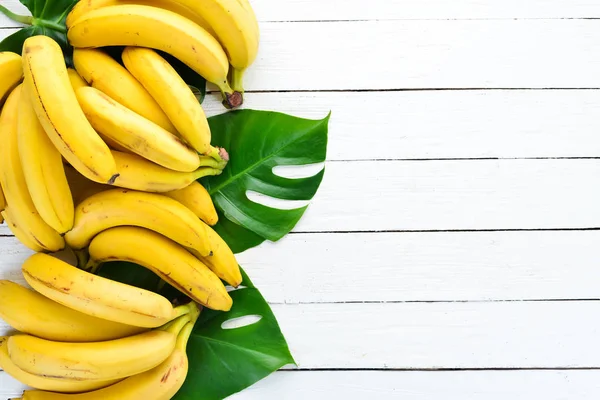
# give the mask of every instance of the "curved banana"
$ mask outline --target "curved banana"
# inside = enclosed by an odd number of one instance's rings
[[[211,226],[215,225],[218,221],[218,216],[210,195],[206,189],[199,182],[195,181],[184,188],[177,190],[166,192],[165,195],[178,201],[191,210],[194,214],[206,223]]]
[[[126,47],[122,54],[123,63],[127,69],[147,90],[174,124],[182,138],[186,141],[198,152],[205,155],[211,153],[211,133],[207,118],[202,107],[189,87],[172,66],[162,57],[152,49],[136,47]]]
[[[193,322],[188,322],[179,334],[173,353],[160,365],[146,372],[133,376],[106,388],[68,397],[73,400],[137,400],[141,399],[170,400],[180,389],[185,381],[189,366],[186,351],[187,343],[194,326]],[[23,400],[65,400],[58,394],[45,391],[27,391],[23,393]]]
[[[19,241],[21,243],[30,249],[36,252],[40,252],[45,251],[25,227],[19,223],[15,222],[17,221],[12,214],[9,209],[5,209],[0,213],[2,217],[11,231],[14,235]]]
[[[46,134],[38,119],[30,99],[25,91],[20,97],[18,121],[18,150],[22,168],[28,189],[36,209],[44,221],[55,230],[62,234],[71,229],[73,225],[74,213],[74,207],[71,194],[65,174],[61,155]]]
[[[158,8],[140,5],[116,5],[102,8],[89,12],[75,21],[68,31],[68,39],[71,45],[77,48],[92,48],[108,46],[135,46],[152,48],[166,52],[176,57],[210,82],[218,86],[225,98],[225,104],[231,107],[236,107],[242,104],[243,99],[240,93],[233,91],[227,81],[229,62],[225,53],[218,41],[199,25],[173,12]]]
[[[78,393],[91,391],[104,388],[119,382],[119,380],[97,381],[84,381],[49,378],[28,373],[15,365],[10,358],[8,352],[8,344],[7,346],[8,337],[4,337],[0,346],[0,367],[3,371],[23,384],[37,389],[63,393]]]
[[[129,261],[140,265],[156,273],[165,281],[195,301],[209,308],[224,311],[229,311],[232,305],[232,300],[221,281],[206,265],[177,243],[158,233],[139,227],[124,226],[108,229],[98,234],[91,242],[89,248],[90,262],[87,266],[93,266],[112,261]],[[139,251],[140,247],[144,251]]]
[[[103,51],[95,49],[74,49],[73,60],[76,70],[89,85],[101,91],[122,105],[158,125],[173,134],[177,134],[177,130],[154,99],[138,81],[125,68]]]
[[[84,1],[79,1],[71,11],[67,17],[65,25],[69,28],[82,16],[94,10],[105,7],[117,5],[144,5],[156,7],[171,11],[180,15],[194,22],[209,32],[213,36],[217,36],[208,23],[202,17],[191,10],[187,7],[177,2],[177,0],[88,0]]]
[[[200,165],[200,160],[198,154],[183,143],[179,138],[143,117],[120,104],[102,92],[92,87],[77,89],[77,96],[80,105],[92,126],[101,134],[131,151],[164,167],[178,171],[189,172],[196,170]]]
[[[68,67],[67,71],[69,79],[71,83],[71,85],[74,91],[82,87],[86,87],[88,86],[87,82],[83,79],[75,69],[69,68]]]
[[[183,188],[189,185],[196,180],[206,176],[212,176],[221,174],[222,170],[212,166],[218,164],[215,160],[209,157],[202,157],[209,160],[201,159],[201,163],[208,166],[203,166],[192,172],[181,172],[172,170],[153,163],[142,157],[134,154],[112,151],[120,175],[113,185],[124,188],[149,192],[155,192],[159,193],[171,191]]]
[[[28,284],[39,293],[65,306],[92,316],[124,324],[140,327],[151,328],[160,326],[170,321],[185,312],[185,308],[173,308],[170,302],[165,298],[155,293],[88,273],[47,254],[37,253],[28,258],[22,266],[23,275]]]
[[[192,249],[191,252],[201,258],[212,271],[220,278],[235,288],[242,283],[242,278],[239,266],[234,254],[224,240],[210,227],[206,225],[206,230],[208,238],[212,251],[212,255],[203,257]]]
[[[31,374],[50,378],[86,381],[103,381],[124,378],[147,371],[159,365],[168,358],[175,348],[178,333],[190,319],[187,315],[179,319],[166,330],[155,330],[115,340],[98,342],[76,343],[51,341],[24,334],[19,334],[9,337],[7,342],[9,357],[17,367]]]
[[[9,52],[0,52],[0,105],[2,105],[3,101],[13,89],[16,85],[20,83],[23,77],[23,69],[21,56],[15,53]]]
[[[112,182],[117,176],[116,167],[108,147],[90,125],[78,104],[76,96],[70,82],[61,48],[54,40],[46,36],[34,36],[25,40],[23,47],[24,86],[31,99],[37,115],[46,133],[65,159],[86,177],[101,182]]]
[[[231,81],[232,89],[243,93],[242,77],[244,72],[255,60],[258,52],[259,42],[259,33],[257,20],[249,2],[242,0],[177,0],[178,3],[189,8],[194,12],[204,18],[215,32],[219,41],[228,55],[230,64],[233,68],[231,72]]]
[[[62,305],[16,283],[6,280],[0,280],[0,317],[16,330],[49,340],[68,342],[81,342],[110,340],[133,335],[144,331],[144,329],[90,316]]]
[[[95,194],[112,188],[112,186],[102,184],[89,180],[79,173],[79,172],[69,165],[65,165],[65,172],[70,188],[74,204],[77,205],[87,198]]]
[[[192,249],[204,256],[211,254],[211,248],[207,235],[208,226],[196,217],[194,213],[177,201],[160,194],[140,192],[123,189],[114,189],[98,193],[86,199],[77,206],[74,228],[64,236],[70,247],[80,249],[86,247],[97,234],[112,227],[128,225],[142,227],[160,233],[185,247]]]
[[[0,147],[0,182],[8,204],[7,208],[10,221],[9,226],[15,235],[20,239],[27,237],[22,243],[36,251],[41,248],[48,251],[57,251],[63,249],[65,244],[63,238],[42,219],[37,211],[29,192],[19,156],[18,145],[18,115],[20,96],[27,94],[22,91],[22,85],[18,85],[10,95],[0,115],[0,139],[3,143]],[[32,243],[37,244],[32,247]]]

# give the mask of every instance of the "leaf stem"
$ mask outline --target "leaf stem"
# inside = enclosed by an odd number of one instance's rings
[[[0,5],[0,12],[4,14],[9,18],[14,21],[17,22],[27,25],[33,25],[34,18],[31,16],[25,16],[16,14],[12,12],[4,6]]]
[[[67,29],[66,26],[52,21],[44,20],[45,19],[32,18],[32,23],[33,25],[47,28],[63,33],[67,33]]]

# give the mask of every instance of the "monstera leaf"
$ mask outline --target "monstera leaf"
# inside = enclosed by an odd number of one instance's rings
[[[295,363],[284,337],[269,306],[244,272],[243,275],[243,287],[230,293],[233,299],[233,308],[225,313],[204,309],[195,327],[188,344],[189,369],[188,378],[182,388],[173,399],[180,400],[219,400],[244,389],[285,365]],[[225,324],[229,321],[242,317],[252,317],[250,325],[229,329]]]
[[[279,199],[288,200],[311,200],[323,179],[324,170],[311,177],[296,179],[285,178],[275,174],[273,169],[278,166],[297,166],[324,162],[326,157],[328,117],[322,120],[309,120],[274,112],[249,110],[243,110],[226,113],[209,119],[213,138],[213,144],[227,148],[232,160],[220,176],[204,179],[203,183],[211,195],[215,204],[227,221],[219,221],[217,230],[222,232],[235,227],[231,224],[238,225],[265,239],[276,241],[291,231],[306,210],[306,206],[289,210],[276,209],[254,202],[247,197],[248,190]]]

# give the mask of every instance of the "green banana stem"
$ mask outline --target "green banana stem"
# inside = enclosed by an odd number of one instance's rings
[[[98,264],[91,264],[92,262],[88,253],[87,249],[82,249],[78,250],[72,249],[75,255],[77,260],[77,265],[79,268],[89,272],[95,273],[99,266],[99,262]]]
[[[4,14],[10,19],[16,22],[27,25],[33,25],[33,21],[35,19],[31,16],[25,16],[16,14],[12,12],[4,6],[0,5],[0,11]]]
[[[208,163],[209,158],[217,162],[214,164],[214,168],[224,169],[228,162],[230,158],[228,152],[224,148],[220,147],[211,146],[209,152],[205,155],[200,157],[202,162]]]
[[[231,71],[230,72],[230,84],[233,90],[242,94],[244,93],[243,82],[243,77],[245,70],[239,70],[232,67]]]

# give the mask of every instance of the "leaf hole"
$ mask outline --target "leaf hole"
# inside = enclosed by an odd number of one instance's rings
[[[300,208],[304,207],[309,204],[310,201],[306,200],[286,200],[273,197],[259,193],[254,191],[248,190],[246,194],[249,200],[267,207],[283,210],[291,210]]]
[[[233,318],[223,322],[221,325],[221,329],[235,329],[247,326],[252,325],[258,322],[262,319],[262,315],[248,315],[241,317]]]
[[[238,290],[244,289],[247,288],[247,287],[243,285],[239,285],[238,287],[233,287],[229,285],[226,285],[226,288],[227,292],[232,292]]]
[[[308,178],[316,175],[324,169],[326,163],[323,162],[319,163],[303,165],[293,165],[275,166],[272,170],[273,174],[283,178],[291,179],[295,179]]]

